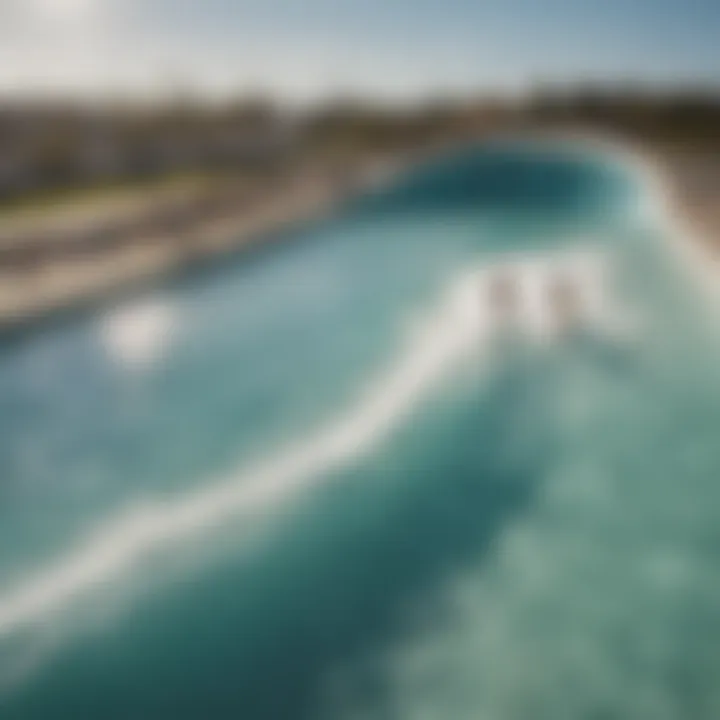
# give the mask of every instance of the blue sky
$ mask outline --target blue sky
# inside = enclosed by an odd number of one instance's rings
[[[293,99],[312,98],[341,91],[403,99],[441,92],[493,89],[521,90],[533,82],[571,82],[579,80],[643,81],[661,84],[720,81],[720,0],[0,0],[0,92],[28,89],[87,92],[159,92],[182,84],[220,95],[236,90],[268,90]]]

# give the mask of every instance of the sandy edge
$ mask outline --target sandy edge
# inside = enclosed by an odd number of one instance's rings
[[[299,185],[289,191],[278,191],[277,196],[252,208],[243,208],[231,217],[219,218],[208,217],[190,229],[184,238],[161,234],[139,238],[129,238],[127,243],[113,250],[84,258],[55,261],[34,274],[0,267],[0,331],[27,327],[68,309],[87,306],[105,297],[156,281],[215,259],[274,239],[290,229],[321,220],[339,209],[350,199],[388,183],[410,165],[411,161],[394,158],[381,159],[376,159],[354,169],[352,181],[348,188],[338,187],[331,175],[321,176],[314,173],[298,178]]]
[[[720,302],[720,258],[713,252],[711,239],[707,233],[697,229],[695,216],[691,208],[687,207],[680,197],[679,189],[683,181],[678,171],[673,171],[662,159],[661,151],[648,151],[638,148],[629,150],[631,160],[656,203],[653,210],[662,224],[670,230],[672,250],[691,268],[703,290],[716,302]]]
[[[720,258],[712,250],[711,237],[697,229],[697,217],[682,199],[680,190],[683,184],[682,172],[673,168],[669,160],[663,158],[663,149],[645,146],[622,137],[603,135],[596,132],[575,131],[565,136],[572,142],[577,142],[588,151],[607,157],[629,171],[647,191],[650,221],[662,231],[667,231],[669,236],[669,248],[691,271],[704,292],[715,301],[720,302]],[[720,200],[720,187],[718,193]]]
[[[711,237],[697,229],[697,216],[682,198],[683,173],[663,157],[663,149],[646,146],[621,136],[614,136],[591,129],[559,128],[494,135],[489,141],[510,140],[544,143],[591,156],[606,158],[627,170],[647,191],[650,221],[670,236],[669,248],[692,273],[703,292],[720,304],[720,259],[712,250]],[[52,284],[42,287],[16,278],[6,271],[0,291],[0,328],[28,324],[75,304],[90,303],[99,296],[142,281],[162,277],[177,268],[177,258],[166,256],[173,246],[162,243],[150,243],[139,251],[121,250],[122,257],[99,258],[93,267],[77,263],[75,269],[59,267]],[[319,193],[309,193],[292,207],[260,220],[240,216],[229,221],[214,223],[211,218],[206,229],[210,237],[198,249],[197,259],[204,259],[253,244],[267,234],[314,218],[318,219],[343,203],[324,187]],[[356,190],[361,193],[377,183],[377,165],[372,173],[362,173]],[[385,182],[411,163],[390,163],[386,164]]]

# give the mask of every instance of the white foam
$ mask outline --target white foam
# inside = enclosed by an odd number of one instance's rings
[[[136,370],[146,368],[156,362],[169,347],[177,326],[177,318],[173,308],[169,303],[158,300],[126,306],[104,317],[100,327],[101,342],[111,358],[124,367]]]
[[[515,299],[512,323],[528,338],[540,343],[555,342],[568,328],[568,319],[563,317],[553,301],[553,291],[558,281],[568,284],[573,292],[573,308],[568,308],[573,317],[573,323],[609,336],[617,335],[617,330],[626,325],[627,313],[623,313],[618,303],[612,300],[609,278],[609,259],[606,253],[592,245],[575,250],[535,255],[521,254],[504,258],[502,262],[489,268],[478,278],[478,282],[491,286],[493,278],[511,279]],[[500,311],[500,324],[507,324],[506,312]]]

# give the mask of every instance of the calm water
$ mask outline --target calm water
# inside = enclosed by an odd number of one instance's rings
[[[4,719],[413,718],[417,719],[720,718],[720,351],[714,311],[697,293],[677,260],[638,180],[608,159],[531,145],[495,146],[436,162],[280,245],[159,290],[133,303],[43,329],[0,350],[0,717]],[[593,321],[551,340],[543,330],[547,313],[530,306],[520,328],[487,331],[483,280],[502,266],[531,283],[577,259],[577,284],[603,298]]]

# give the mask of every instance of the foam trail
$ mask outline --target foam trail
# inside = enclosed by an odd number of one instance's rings
[[[370,387],[365,395],[347,415],[277,457],[213,485],[168,502],[148,503],[138,510],[102,527],[99,532],[51,566],[0,597],[0,638],[20,629],[41,623],[80,597],[105,583],[129,573],[147,556],[243,513],[251,512],[283,499],[335,467],[367,451],[402,420],[420,398],[455,362],[474,349],[488,329],[488,323],[477,293],[478,275],[462,277],[454,286],[440,308],[389,371]]]

